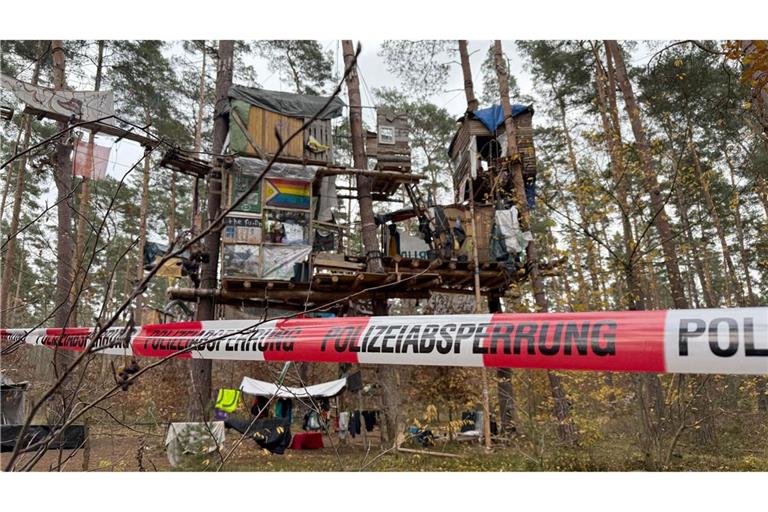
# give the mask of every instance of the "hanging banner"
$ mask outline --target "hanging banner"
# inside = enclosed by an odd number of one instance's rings
[[[768,374],[768,307],[757,308],[571,313],[319,318],[276,320],[261,323],[251,320],[204,321],[148,325],[127,333],[119,328],[111,329],[94,343],[92,350],[107,354],[228,360],[289,361],[438,366],[487,367],[673,373]],[[61,329],[17,330],[0,330],[2,342],[23,341],[30,344],[83,351],[92,336],[89,328],[68,328],[62,333]]]
[[[95,121],[115,114],[114,107],[114,99],[112,91],[78,91],[56,90],[23,82],[6,75],[0,75],[0,82],[2,86],[13,93],[17,99],[33,109],[51,115],[55,118],[69,118],[73,116],[79,121]],[[114,125],[114,118],[100,121],[105,124]]]
[[[73,150],[73,174],[85,178],[90,178],[94,180],[103,180],[106,175],[111,150],[111,146],[104,146],[91,142],[82,141],[78,139],[75,142]]]
[[[312,182],[309,181],[285,178],[265,178],[263,187],[264,195],[264,205],[275,208],[287,208],[308,210],[310,207],[310,201],[312,186]]]

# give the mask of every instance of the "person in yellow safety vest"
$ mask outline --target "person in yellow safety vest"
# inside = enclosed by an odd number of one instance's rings
[[[227,389],[221,388],[218,392],[217,400],[215,406],[215,408],[227,413],[232,413],[237,409],[241,396],[241,391],[236,389]]]

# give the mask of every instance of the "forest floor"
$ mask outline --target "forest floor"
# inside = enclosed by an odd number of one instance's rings
[[[337,439],[332,442],[324,436],[325,448],[317,450],[287,450],[283,455],[271,454],[246,439],[226,462],[223,471],[406,471],[410,472],[433,471],[644,471],[642,455],[639,451],[613,443],[606,443],[586,449],[551,448],[545,457],[533,457],[520,448],[512,445],[498,444],[491,453],[485,453],[483,447],[474,442],[445,442],[429,448],[432,452],[449,453],[458,457],[447,457],[427,453],[383,452],[376,446],[366,451],[359,439],[353,444],[340,445]],[[61,462],[62,471],[216,471],[222,456],[226,456],[240,436],[229,431],[220,455],[215,452],[203,457],[198,457],[181,467],[171,468],[163,445],[164,435],[160,433],[137,435],[92,435],[87,469],[83,466],[84,450],[50,450],[32,470],[37,471],[54,471]],[[763,454],[748,454],[727,458],[721,456],[693,455],[678,458],[666,469],[672,471],[768,471],[768,458]],[[4,452],[0,458],[4,466],[10,455]],[[410,449],[422,449],[413,445]]]

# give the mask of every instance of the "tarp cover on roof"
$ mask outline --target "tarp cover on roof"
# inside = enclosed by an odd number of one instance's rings
[[[501,105],[494,105],[488,108],[482,109],[472,112],[473,115],[479,120],[493,133],[504,121],[504,113]],[[523,113],[533,108],[530,106],[514,104],[511,107],[512,116],[514,117]]]
[[[298,387],[278,386],[274,384],[254,379],[248,377],[244,377],[239,388],[245,393],[260,396],[274,396],[278,398],[297,398],[320,397],[331,397],[336,395],[341,392],[346,385],[346,378],[341,379],[305,387]]]
[[[302,118],[311,118],[321,110],[328,100],[328,97],[309,95],[305,95],[233,85],[229,90],[228,94],[229,98],[243,101],[266,110],[291,117]],[[344,103],[340,98],[335,97],[319,116],[319,119],[325,120],[341,116]]]

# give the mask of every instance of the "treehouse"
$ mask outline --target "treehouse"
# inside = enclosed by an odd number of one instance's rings
[[[344,105],[341,100],[234,86],[230,90],[229,154],[212,165],[177,150],[166,153],[163,163],[166,167],[198,177],[217,170],[222,174],[222,208],[233,208],[225,220],[221,235],[220,260],[220,287],[215,290],[196,288],[174,288],[168,291],[171,299],[193,300],[202,296],[215,296],[219,303],[242,307],[272,304],[293,309],[329,303],[358,292],[358,298],[427,298],[433,292],[474,294],[474,277],[477,266],[482,294],[502,296],[512,283],[525,277],[525,270],[517,253],[511,256],[499,227],[499,213],[492,204],[477,204],[474,209],[474,224],[467,204],[440,206],[424,200],[417,184],[425,177],[412,173],[407,117],[396,112],[378,111],[376,132],[367,131],[365,144],[370,168],[358,169],[335,165],[332,120],[341,116]],[[410,207],[375,216],[380,233],[380,256],[384,273],[367,272],[366,256],[353,249],[348,225],[336,223],[339,198],[335,180],[339,175],[372,177],[374,201],[387,201],[402,185],[411,201]],[[490,157],[496,157],[485,138],[490,132],[472,124],[470,132],[456,134],[450,156],[468,168],[471,157],[468,141],[476,141]],[[522,125],[527,114],[529,154],[533,155],[530,133],[530,108],[515,117]],[[268,171],[268,160],[276,155],[282,140],[284,147]],[[473,257],[475,246],[479,255],[476,266]],[[258,185],[246,195],[257,179]]]
[[[509,165],[516,156],[508,154],[503,110],[501,106],[495,105],[491,107],[468,113],[457,121],[460,126],[453,138],[448,150],[452,165],[454,190],[457,203],[469,199],[469,181],[473,181],[475,201],[491,203],[511,193],[513,189]],[[516,128],[518,152],[523,168],[523,174],[529,205],[532,206],[535,189],[536,163],[533,139],[532,117],[534,112],[532,106],[512,105],[512,117]]]

